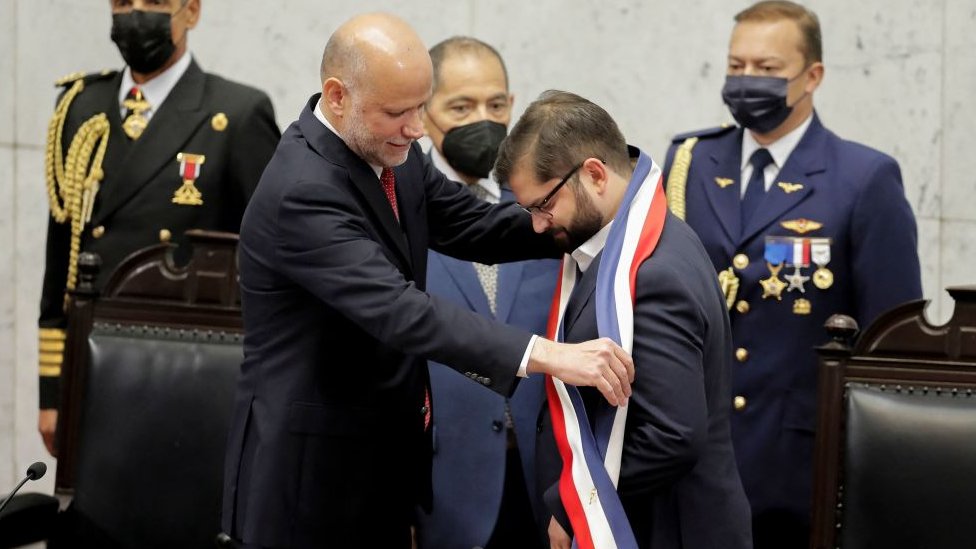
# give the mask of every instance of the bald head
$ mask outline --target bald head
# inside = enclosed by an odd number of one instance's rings
[[[392,167],[406,161],[411,143],[423,135],[421,116],[425,104],[430,98],[433,72],[429,54],[416,32],[404,21],[390,14],[374,13],[357,16],[343,24],[331,37],[324,51],[321,69],[322,95],[319,104],[324,115],[353,152],[374,166]]]
[[[360,83],[371,79],[389,71],[399,72],[430,68],[430,58],[422,41],[410,25],[398,17],[384,13],[370,13],[354,17],[339,27],[330,38],[324,50],[320,70],[320,76],[323,83],[330,78],[337,78],[351,88]]]

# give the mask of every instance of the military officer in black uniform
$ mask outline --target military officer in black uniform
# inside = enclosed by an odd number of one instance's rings
[[[260,91],[202,71],[188,51],[188,33],[199,21],[201,0],[111,0],[112,22],[111,35],[127,65],[122,71],[70,75],[56,82],[63,90],[48,129],[46,157],[46,173],[50,212],[39,325],[40,399],[39,429],[50,453],[55,454],[54,439],[64,341],[66,295],[77,283],[77,256],[83,251],[99,253],[103,264],[96,286],[100,288],[117,265],[133,251],[162,241],[181,245],[184,231],[191,228],[238,232],[244,208],[280,136],[269,97]]]

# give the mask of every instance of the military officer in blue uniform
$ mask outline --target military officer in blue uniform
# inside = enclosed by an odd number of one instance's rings
[[[842,139],[824,127],[814,109],[812,96],[824,77],[819,23],[815,14],[791,1],[760,2],[737,14],[731,39],[723,97],[738,125],[678,135],[668,151],[665,170],[670,208],[696,230],[711,258],[729,307],[735,350],[732,431],[738,466],[752,508],[755,548],[783,549],[808,547],[818,360],[813,347],[825,343],[824,321],[835,312],[852,315],[863,328],[884,311],[900,303],[922,297],[915,218],[905,196],[899,166],[893,158],[862,145]]]
[[[544,531],[536,514],[545,512],[535,496],[534,454],[537,417],[545,401],[543,375],[523,379],[510,400],[473,383],[455,370],[436,363],[428,365],[434,401],[433,505],[431,513],[418,513],[417,543],[420,549],[448,549],[477,547],[514,549],[542,547],[541,535]],[[510,189],[501,187],[490,176],[499,145],[507,132],[513,101],[503,60],[493,47],[471,37],[452,37],[434,46],[430,51],[434,69],[434,88],[424,116],[425,129],[433,144],[429,154],[434,165],[449,178],[467,185],[473,193],[492,203],[515,201]],[[427,280],[428,291],[481,314],[544,335],[547,317],[559,269],[559,260],[538,260],[496,265],[474,264],[429,251]]]
[[[280,137],[269,97],[262,91],[204,72],[188,50],[188,35],[200,19],[200,0],[112,0],[112,37],[127,65],[122,71],[71,74],[56,84],[63,89],[49,127],[46,159],[47,189],[50,205],[45,268],[39,319],[39,430],[48,449],[53,455],[66,322],[66,295],[77,283],[77,257],[82,252],[96,252],[103,264],[95,285],[100,290],[117,265],[133,251],[162,241],[182,245],[186,229],[204,229],[237,233],[246,204]],[[178,248],[178,260],[190,257],[185,247]]]

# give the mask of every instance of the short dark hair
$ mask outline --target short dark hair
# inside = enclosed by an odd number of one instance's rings
[[[787,19],[795,22],[799,27],[803,40],[801,50],[808,65],[815,62],[822,62],[822,38],[820,24],[817,15],[803,6],[787,0],[765,0],[757,3],[736,14],[735,19],[736,23],[749,22],[763,22]]]
[[[531,155],[533,175],[542,183],[561,176],[588,157],[600,158],[612,169],[620,174],[629,174],[631,169],[626,141],[615,122],[606,110],[586,99],[573,93],[556,90],[547,90],[531,103],[500,147],[495,166],[495,176],[498,181],[507,183],[515,167],[524,156]]]
[[[451,55],[463,54],[486,55],[494,57],[501,66],[505,80],[506,91],[509,86],[507,68],[500,54],[494,47],[476,38],[465,36],[454,36],[440,42],[429,50],[433,68],[433,89],[437,91],[440,80],[440,75],[443,62]]]

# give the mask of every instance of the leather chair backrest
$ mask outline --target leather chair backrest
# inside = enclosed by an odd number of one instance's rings
[[[242,341],[240,333],[188,330],[95,322],[88,340],[90,361],[81,413],[74,505],[102,531],[127,547],[212,548],[219,526],[224,451],[236,381],[242,357]]]
[[[845,479],[842,497],[841,548],[898,547],[924,548],[957,547],[958,540],[971,539],[976,547],[976,450],[976,395],[972,390],[890,387],[860,383],[848,383],[846,404]]]

